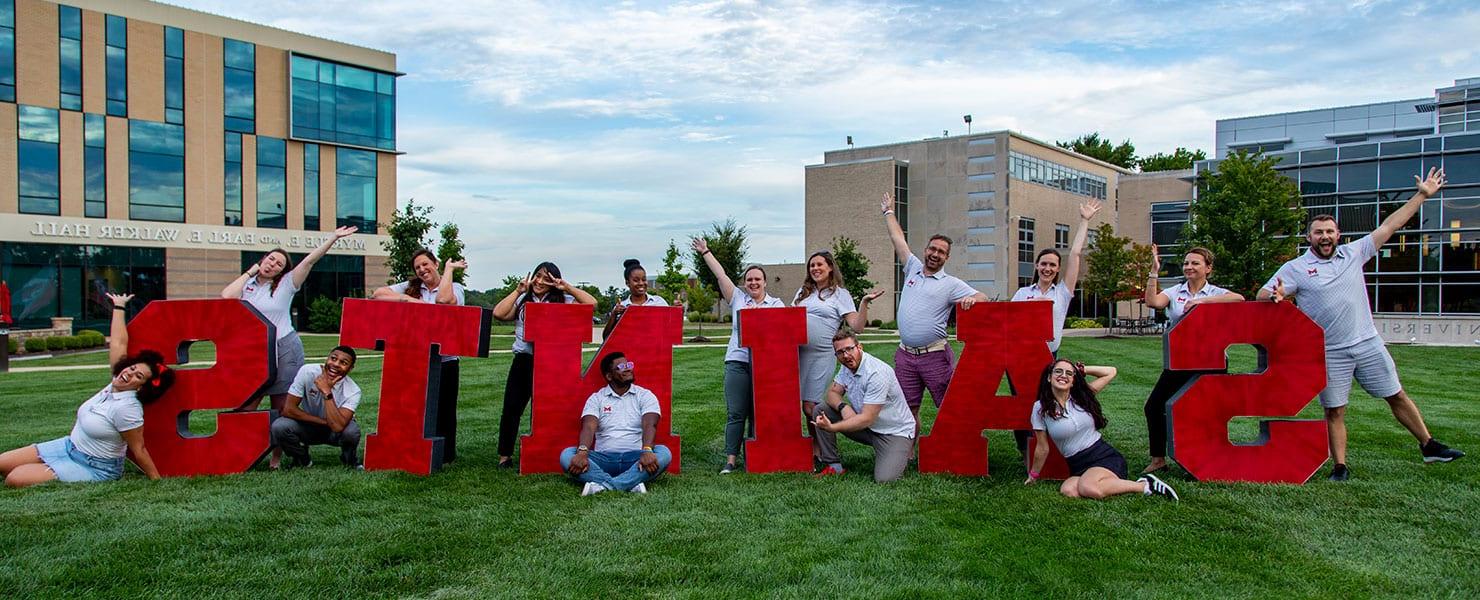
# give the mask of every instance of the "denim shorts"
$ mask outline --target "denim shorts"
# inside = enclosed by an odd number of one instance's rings
[[[109,459],[90,456],[77,449],[68,436],[35,445],[41,460],[53,471],[59,481],[68,482],[82,482],[116,480],[122,477],[124,461],[122,457]]]

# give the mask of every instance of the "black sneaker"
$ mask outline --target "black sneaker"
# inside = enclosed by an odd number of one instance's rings
[[[1436,439],[1432,438],[1425,444],[1421,445],[1420,449],[1425,463],[1440,462],[1448,462],[1465,456],[1464,452],[1448,447]]]
[[[1179,497],[1173,488],[1168,484],[1154,475],[1147,474],[1137,480],[1147,483],[1145,495],[1158,495],[1166,497],[1173,501],[1179,501]]]
[[[1344,482],[1348,480],[1350,475],[1347,465],[1338,463],[1336,464],[1328,478],[1329,481],[1336,482]]]
[[[292,458],[291,467],[295,469],[312,467],[313,463],[311,457],[295,457]]]
[[[360,465],[356,448],[343,449],[340,456],[341,462],[344,466],[351,467],[356,467]]]

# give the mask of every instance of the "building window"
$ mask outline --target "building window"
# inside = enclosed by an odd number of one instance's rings
[[[14,7],[13,0],[0,0],[0,101],[9,102],[15,102],[15,46]]]
[[[377,154],[371,151],[342,148],[336,148],[336,227],[354,226],[367,233],[376,232],[377,200]]]
[[[1009,152],[1009,174],[1017,179],[1103,200],[1106,196],[1107,188],[1107,179],[1090,173],[1081,171],[1036,157],[1014,152]]]
[[[230,226],[242,226],[242,199],[243,195],[242,180],[242,134],[228,131],[225,135],[225,149],[224,206],[225,210],[224,224]]]
[[[1025,287],[1033,284],[1035,269],[1035,219],[1020,217],[1018,231],[1018,254],[1019,266],[1018,287]]]
[[[0,243],[0,270],[13,289],[29,291],[13,297],[16,328],[50,328],[52,317],[73,317],[73,330],[88,329],[106,330],[113,311],[105,292],[135,294],[141,303],[164,298],[166,289],[165,250],[160,248],[48,244]]]
[[[31,214],[60,215],[59,188],[59,110],[23,105],[18,107],[17,156],[18,160],[19,212]]]
[[[316,144],[304,144],[304,229],[311,231],[320,231],[320,146]]]
[[[1054,249],[1067,249],[1070,245],[1070,225],[1056,223],[1055,228]]]
[[[292,137],[387,150],[395,150],[395,78],[393,74],[297,55],[291,57],[291,87]]]
[[[106,198],[106,117],[98,114],[84,114],[84,202],[85,216],[92,218],[107,218]]]
[[[224,98],[225,116],[224,125],[226,130],[242,133],[255,133],[255,44],[229,39],[224,40]]]
[[[185,214],[184,128],[178,125],[136,120],[130,120],[129,128],[129,219],[174,222],[184,222]]]
[[[256,193],[257,197],[256,212],[256,223],[257,227],[286,229],[286,147],[285,140],[259,136],[256,140]]]
[[[165,121],[174,124],[183,124],[184,96],[184,49],[183,30],[172,27],[164,27],[165,46],[164,59],[164,93]]]
[[[123,17],[105,15],[105,63],[106,115],[126,117],[128,114],[127,103],[127,21]]]
[[[908,240],[908,214],[909,210],[908,177],[908,165],[896,164],[893,190],[895,197],[895,215],[903,233]],[[898,257],[894,256],[894,278],[895,306],[897,311],[904,281],[903,266]]]
[[[82,74],[81,51],[82,22],[80,9],[68,6],[59,6],[59,104],[62,109],[80,111],[82,107]]]
[[[1151,232],[1152,243],[1157,246],[1162,267],[1162,271],[1158,275],[1162,277],[1176,277],[1180,274],[1183,255],[1178,253],[1184,227],[1188,221],[1188,201],[1177,202],[1153,203],[1150,208]]]

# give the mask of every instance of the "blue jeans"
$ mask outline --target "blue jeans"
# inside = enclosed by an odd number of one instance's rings
[[[639,484],[651,480],[664,472],[672,459],[672,453],[663,445],[655,445],[653,450],[658,460],[658,471],[650,474],[641,468],[638,461],[643,452],[639,450],[606,452],[594,450],[588,453],[589,465],[588,471],[574,477],[583,482],[600,484],[609,489],[624,491],[630,491]],[[568,472],[571,462],[577,451],[577,447],[568,447],[560,455],[561,469]]]

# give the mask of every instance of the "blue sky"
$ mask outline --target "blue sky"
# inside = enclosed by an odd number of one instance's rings
[[[683,240],[714,221],[732,216],[750,229],[752,262],[800,262],[808,252],[803,246],[803,169],[852,135],[859,146],[966,132],[960,116],[973,114],[973,131],[1009,128],[1044,140],[1064,140],[1091,131],[1134,142],[1143,155],[1182,146],[1212,150],[1215,119],[1425,96],[1461,77],[1480,76],[1480,4],[1471,2],[1387,1],[1307,2],[983,2],[961,3],[798,2],[592,3],[341,0],[178,1],[183,6],[393,52],[406,76],[399,80],[399,204],[412,197],[436,206],[435,220],[458,222],[469,248],[470,286],[482,290],[545,259],[559,263],[568,279],[618,285],[623,258],[636,257],[655,270],[669,239]]]

